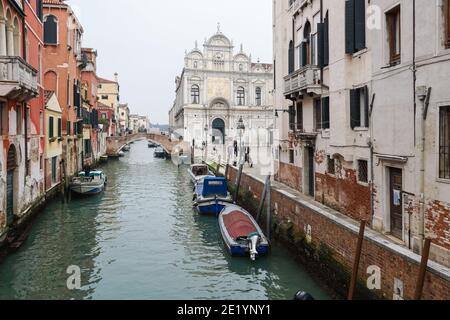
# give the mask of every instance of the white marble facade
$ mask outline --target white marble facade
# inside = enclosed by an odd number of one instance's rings
[[[271,139],[270,131],[274,122],[273,99],[272,95],[273,85],[273,65],[257,62],[253,63],[250,56],[245,53],[241,44],[239,52],[235,53],[233,43],[219,30],[203,44],[203,50],[199,49],[196,41],[194,50],[186,53],[184,67],[181,75],[176,78],[176,99],[172,108],[169,113],[170,121],[170,130],[176,138],[182,136],[184,140],[190,143],[194,141],[197,148],[216,146],[220,149],[230,145],[235,141],[239,141],[239,134],[236,128],[241,116],[246,128],[243,139],[246,146],[268,146]]]

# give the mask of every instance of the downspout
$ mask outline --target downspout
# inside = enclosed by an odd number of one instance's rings
[[[25,163],[25,168],[26,176],[28,176],[30,172],[29,173],[28,162],[28,125],[27,106],[25,101],[23,104],[22,102],[22,115],[24,118],[24,141]],[[25,19],[25,15],[23,15],[22,18],[22,59],[28,63],[26,60],[25,47],[26,49],[26,41],[25,34],[26,36],[25,27],[26,22]],[[25,5],[24,0],[22,0],[22,8],[25,8]]]
[[[421,126],[420,160],[419,188],[420,197],[419,204],[420,208],[419,219],[419,237],[420,245],[419,250],[421,250],[424,239],[425,223],[425,145],[426,141],[425,134],[425,109],[423,108],[420,116]],[[416,124],[417,102],[417,91],[416,87],[417,81],[416,56],[416,0],[413,0],[413,70],[413,87],[414,111],[415,119],[414,123]],[[417,145],[416,138],[415,140],[415,145]]]

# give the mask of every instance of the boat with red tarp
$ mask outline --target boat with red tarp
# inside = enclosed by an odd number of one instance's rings
[[[232,256],[249,256],[253,261],[258,256],[268,254],[270,245],[263,232],[251,214],[242,208],[236,205],[227,205],[219,215],[219,225],[222,236],[227,247]]]

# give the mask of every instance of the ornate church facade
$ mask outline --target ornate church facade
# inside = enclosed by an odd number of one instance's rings
[[[273,99],[272,95],[273,85],[273,65],[257,62],[252,62],[251,55],[246,55],[241,44],[239,52],[235,53],[233,43],[218,29],[217,33],[204,42],[203,51],[198,48],[197,41],[194,49],[186,54],[183,71],[176,79],[176,99],[169,113],[171,134],[177,138],[181,138],[190,143],[194,143],[197,148],[214,145],[221,146],[227,146],[240,139],[240,134],[237,129],[238,121],[242,118],[245,128],[242,138],[246,146],[262,146],[267,147],[271,141],[271,132],[274,122]]]

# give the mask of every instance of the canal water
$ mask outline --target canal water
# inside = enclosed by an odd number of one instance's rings
[[[130,153],[118,160],[111,160],[102,168],[108,176],[108,186],[104,193],[96,197],[84,199],[74,199],[68,204],[62,204],[60,200],[52,200],[36,220],[29,238],[17,252],[7,257],[0,265],[0,299],[176,299],[291,299],[299,289],[309,292],[317,299],[329,299],[327,293],[290,257],[288,252],[275,243],[270,255],[253,262],[245,258],[231,258],[224,248],[215,218],[202,217],[195,213],[192,207],[192,188],[186,168],[177,168],[172,162],[154,158],[145,141],[132,144]],[[81,270],[81,290],[68,290],[67,283],[69,266],[79,266]]]

